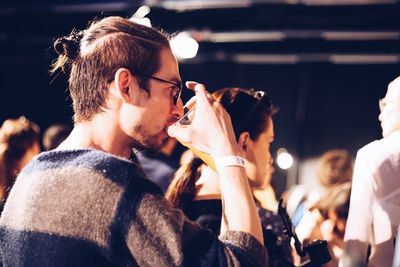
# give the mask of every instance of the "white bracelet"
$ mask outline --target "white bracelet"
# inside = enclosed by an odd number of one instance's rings
[[[216,158],[215,160],[215,164],[217,172],[219,172],[224,168],[230,166],[234,166],[245,167],[245,162],[243,157],[237,156],[223,156],[225,157]]]

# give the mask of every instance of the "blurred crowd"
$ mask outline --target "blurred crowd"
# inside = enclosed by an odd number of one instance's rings
[[[68,135],[72,129],[72,126],[65,124],[56,124],[52,125],[45,130],[43,134],[41,133],[40,128],[36,123],[23,116],[20,117],[7,119],[3,122],[0,129],[0,210],[2,210],[9,192],[17,176],[27,163],[36,155],[43,151],[51,150],[57,147]]]
[[[261,89],[229,87],[209,92],[200,84],[190,81],[186,86],[196,92],[196,97],[185,106],[196,110],[191,126],[173,124],[182,116],[183,104],[180,98],[182,83],[144,74],[137,80],[128,68],[122,68],[125,57],[118,58],[117,68],[110,66],[111,78],[106,75],[101,62],[96,57],[116,47],[109,44],[97,47],[89,45],[96,40],[104,41],[103,30],[108,29],[113,34],[119,27],[125,41],[111,39],[122,54],[128,41],[138,46],[139,53],[146,53],[145,62],[153,60],[162,67],[151,66],[152,71],[177,70],[177,64],[168,47],[167,38],[160,33],[120,18],[113,18],[94,24],[85,33],[73,32],[69,37],[58,39],[54,45],[60,56],[54,67],[63,69],[67,63],[73,66],[70,86],[75,108],[74,126],[56,123],[42,131],[36,123],[23,116],[4,120],[0,129],[0,208],[3,212],[0,221],[0,258],[6,266],[28,266],[31,256],[39,267],[44,260],[36,255],[48,255],[47,244],[55,244],[60,254],[51,254],[50,261],[62,256],[66,266],[76,251],[69,251],[69,244],[80,244],[87,257],[76,266],[85,262],[90,266],[112,266],[92,264],[94,257],[99,263],[112,262],[156,266],[155,258],[174,267],[200,261],[204,266],[229,265],[255,266],[259,264],[271,266],[391,266],[400,247],[395,245],[400,218],[400,77],[390,83],[385,97],[379,101],[381,126],[383,138],[367,144],[353,156],[344,148],[332,149],[320,155],[315,171],[321,190],[313,190],[299,183],[277,196],[272,180],[275,168],[270,146],[276,138],[273,117],[280,109],[272,103],[266,91]],[[96,107],[86,89],[80,92],[81,80],[92,86],[88,73],[96,77],[102,70],[102,89],[96,97],[99,103]],[[138,92],[143,77],[174,89],[150,94],[150,89]],[[84,53],[96,48],[104,52],[93,55],[94,61]],[[129,31],[144,35],[129,40]],[[92,63],[98,63],[98,71],[91,71]],[[155,102],[146,106],[141,101],[151,101],[152,97]],[[252,257],[266,252],[268,257]],[[163,118],[168,109],[172,116]],[[60,199],[58,193],[71,197]],[[20,258],[26,260],[25,264],[17,263]],[[160,130],[151,123],[162,125]],[[83,222],[83,227],[74,227]],[[139,114],[132,120],[132,114]]]
[[[289,214],[298,240],[304,248],[316,240],[325,240],[332,259],[322,266],[338,266],[341,258],[343,266],[363,266],[377,257],[384,257],[387,265],[374,264],[369,266],[389,266],[394,256],[394,243],[387,238],[396,236],[397,230],[398,215],[391,214],[399,208],[393,202],[387,213],[380,215],[388,217],[387,223],[380,228],[373,228],[373,224],[384,224],[383,219],[373,217],[377,199],[389,202],[395,197],[398,188],[397,181],[390,181],[388,177],[398,178],[399,167],[398,144],[394,143],[390,149],[395,151],[386,160],[386,152],[379,143],[384,141],[389,137],[395,139],[399,133],[398,128],[384,132],[385,138],[372,144],[377,147],[372,153],[381,153],[379,161],[372,164],[372,160],[360,156],[361,151],[368,149],[369,145],[362,149],[357,156],[357,170],[353,175],[354,158],[344,149],[329,150],[320,156],[316,173],[322,190],[311,190],[300,184],[287,189],[281,196]],[[272,117],[278,110],[264,94],[266,92],[235,88],[225,88],[214,92],[213,98],[221,102],[230,114],[239,143],[247,153],[246,160],[246,169],[260,216],[269,255],[269,266],[295,266],[311,260],[305,255],[300,255],[296,252],[293,240],[286,234],[287,230],[278,213],[278,199],[271,181],[275,169],[269,147],[275,138]],[[159,151],[137,151],[137,159],[150,179],[160,187],[174,207],[182,209],[189,219],[196,221],[199,225],[211,229],[218,236],[220,227],[222,204],[215,171],[189,149],[184,151],[174,138],[169,138]],[[56,149],[71,132],[73,126],[59,123],[50,126],[42,134],[38,125],[22,115],[18,118],[5,120],[0,129],[0,208],[1,211],[16,177],[33,157],[41,152]],[[380,102],[382,113],[386,112],[386,104],[400,103],[400,83],[398,78],[391,86],[390,95]],[[386,236],[385,252],[379,251],[381,244],[376,243],[382,234]],[[392,116],[398,116],[399,120],[393,120],[400,126],[400,107],[394,107]],[[350,228],[346,228],[350,206],[352,211]],[[364,181],[369,177],[363,173],[369,171],[372,181]],[[381,113],[380,120],[388,127]],[[362,232],[358,240],[356,232]],[[386,175],[381,175],[378,170],[382,171]],[[357,188],[352,190],[352,183]],[[358,229],[365,225],[365,230]],[[374,181],[374,176],[380,181]]]
[[[239,88],[225,88],[214,92],[213,97],[222,103],[230,114],[234,127],[239,142],[248,153],[246,168],[263,227],[264,235],[269,254],[270,266],[290,266],[299,265],[308,260],[307,256],[299,255],[286,232],[285,226],[277,212],[278,208],[278,199],[271,181],[275,169],[272,157],[268,148],[274,139],[272,115],[279,110],[261,92]],[[298,239],[304,248],[316,240],[326,240],[332,260],[322,266],[338,266],[340,258],[344,255],[346,224],[349,212],[352,183],[354,159],[346,149],[332,149],[320,156],[315,172],[322,190],[311,190],[300,184],[287,189],[281,196],[289,214]],[[181,209],[192,220],[213,231],[218,235],[220,226],[222,205],[215,171],[208,166],[189,149],[183,150],[174,138],[169,138],[158,151],[137,151],[137,159],[150,179],[160,187],[174,207]],[[1,211],[17,175],[32,158],[41,152],[56,149],[71,132],[73,126],[59,123],[50,126],[42,134],[38,125],[23,116],[15,119],[6,119],[0,129]],[[369,238],[364,256],[366,263],[373,252]],[[259,141],[261,134],[266,134],[264,144]],[[262,99],[266,104],[257,104]],[[361,217],[356,220],[366,220]],[[258,152],[259,147],[264,149]]]

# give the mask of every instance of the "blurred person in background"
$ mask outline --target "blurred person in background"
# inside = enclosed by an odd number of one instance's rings
[[[356,158],[352,184],[352,189],[349,214],[346,227],[344,253],[339,266],[346,267],[362,266],[391,267],[394,256],[395,240],[400,222],[400,105],[400,76],[389,84],[385,97],[379,101],[380,114],[378,118],[381,124],[383,138],[369,143],[358,151]],[[367,254],[370,245],[370,255]]]
[[[353,171],[353,160],[347,150],[343,149],[334,149],[326,152],[322,155],[319,161],[319,167],[317,173],[318,178],[321,185],[327,190],[341,184],[351,182]]]
[[[293,222],[296,227],[296,231],[300,240],[302,241],[309,236],[314,228],[319,217],[319,213],[313,214],[318,211],[312,209],[318,201],[332,189],[339,185],[350,182],[352,178],[353,166],[353,159],[346,149],[333,149],[325,152],[319,157],[316,173],[319,183],[322,187],[322,191],[313,191],[309,192],[301,185],[295,186],[286,193],[288,210],[292,217]]]
[[[310,209],[313,213],[315,217],[315,225],[310,234],[303,240],[303,247],[315,240],[326,240],[328,243],[328,248],[332,257],[331,261],[323,266],[328,267],[337,267],[343,252],[345,228],[349,210],[351,187],[351,182],[346,182],[337,185],[326,190],[322,197]]]
[[[60,145],[68,136],[72,130],[72,126],[68,124],[64,124],[58,123],[50,126],[44,131],[42,139],[42,142],[44,150],[48,151],[54,149]]]
[[[317,239],[326,239],[329,245],[338,247],[331,251],[332,260],[326,266],[337,266],[337,259],[341,253],[342,245],[336,246],[336,243],[341,243],[337,240],[343,239],[343,233],[339,232],[345,230],[341,228],[343,220],[347,219],[347,213],[343,214],[346,209],[346,193],[350,193],[350,188],[353,169],[353,159],[346,149],[333,149],[325,152],[319,157],[316,173],[319,182],[322,187],[322,191],[313,191],[309,192],[303,185],[298,185],[293,187],[285,193],[288,211],[291,216],[299,240],[304,246]],[[294,255],[295,263],[300,263],[302,259],[298,255]],[[334,200],[333,195],[341,197]],[[340,209],[340,217],[338,209]],[[324,229],[323,233],[320,229]]]
[[[252,89],[247,89],[231,87],[218,90],[212,93],[212,98],[221,103],[230,115],[236,138],[245,153],[246,171],[251,188],[265,187],[270,182],[272,171],[272,157],[270,153],[270,145],[274,139],[274,133],[272,116],[277,112],[277,107],[273,106],[265,92]],[[221,194],[221,189],[217,181],[217,172],[194,156],[189,162],[178,170],[166,193],[166,198],[176,207],[182,209],[189,219],[194,220],[199,224],[212,230],[217,236],[220,232],[221,222],[225,220],[221,215],[221,211],[226,203]],[[269,258],[269,266],[291,266],[291,254],[290,243],[283,234],[283,224],[276,210],[268,210],[258,205],[258,209]]]
[[[36,155],[41,152],[39,135],[40,133],[38,125],[22,116],[16,119],[8,119],[4,121],[0,129],[0,210],[2,210],[7,197],[9,189],[12,187],[16,177],[24,166]]]

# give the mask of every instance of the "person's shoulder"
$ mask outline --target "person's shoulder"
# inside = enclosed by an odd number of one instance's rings
[[[379,147],[382,142],[383,139],[378,139],[380,140],[375,140],[365,145],[358,150],[357,154],[362,154],[367,153],[371,151],[373,151],[378,147]]]
[[[42,153],[31,163],[31,168],[35,171],[54,169],[83,169],[92,171],[119,183],[133,176],[142,176],[138,167],[131,161],[108,153],[93,149],[73,149],[69,150],[54,150]]]
[[[374,141],[366,145],[362,148],[358,150],[356,158],[356,164],[367,166],[371,169],[377,169],[386,164],[392,165],[398,161],[400,150],[400,134],[393,134],[378,140]]]
[[[385,137],[378,140],[375,140],[365,145],[365,146],[358,150],[357,155],[358,157],[362,156],[366,156],[371,157],[378,156],[382,153],[388,154],[391,150],[399,150],[400,148],[400,132],[397,132]]]
[[[117,166],[118,168],[125,167],[130,167],[133,165],[132,161],[104,152],[94,149],[72,149],[70,150],[54,150],[41,153],[36,159],[36,164],[54,165],[61,166],[65,166],[96,167],[100,168],[103,170]]]

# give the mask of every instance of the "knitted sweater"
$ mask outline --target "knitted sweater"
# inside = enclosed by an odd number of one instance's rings
[[[38,267],[55,266],[59,267],[76,266],[237,266],[266,266],[266,252],[262,245],[250,235],[242,232],[228,232],[218,239],[210,232],[201,228],[184,217],[182,211],[171,208],[159,193],[159,189],[143,176],[141,169],[132,162],[97,150],[84,150],[56,151],[44,152],[32,160],[19,176],[9,195],[0,219],[0,256],[4,266],[25,266]]]

